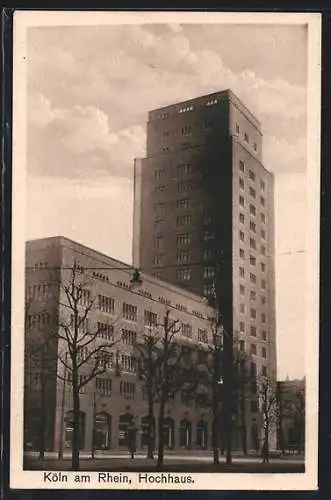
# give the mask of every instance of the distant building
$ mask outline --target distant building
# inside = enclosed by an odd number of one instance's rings
[[[157,315],[161,322],[167,308],[171,311],[171,317],[176,318],[181,326],[181,340],[206,349],[211,340],[210,319],[213,311],[201,297],[141,272],[142,286],[136,289],[131,286],[132,267],[63,237],[53,237],[26,242],[26,318],[25,331],[26,355],[33,347],[54,337],[51,332],[58,332],[60,319],[70,314],[60,285],[67,271],[76,262],[86,287],[87,297],[96,299],[95,304],[88,316],[89,328],[99,331],[104,343],[116,336],[120,341],[114,348],[113,362],[106,373],[89,382],[81,391],[81,449],[91,450],[93,431],[95,427],[95,447],[99,449],[119,450],[125,448],[125,429],[133,417],[138,430],[137,448],[146,447],[146,418],[149,410],[143,384],[137,375],[137,368],[134,362],[134,342],[146,331],[152,315]],[[64,448],[71,446],[72,420],[72,395],[70,388],[63,366],[57,360],[57,353],[64,347],[60,340],[54,339],[48,347],[45,370],[39,361],[37,367],[31,357],[25,356],[25,397],[24,436],[25,446],[37,449],[41,431],[45,429],[47,450],[58,450],[63,439]],[[186,400],[183,394],[179,393],[167,404],[165,428],[167,448],[183,448],[202,449],[211,447],[211,415],[209,406]],[[63,378],[56,378],[56,373]]]
[[[297,380],[288,380],[277,382],[277,389],[279,408],[278,442],[278,448],[284,451],[295,450],[303,452],[305,448],[305,379]]]

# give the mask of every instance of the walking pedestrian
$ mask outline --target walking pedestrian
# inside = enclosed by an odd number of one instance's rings
[[[262,450],[263,465],[265,463],[269,463],[269,453],[268,440],[266,439],[264,439]]]
[[[133,422],[132,422],[128,428],[127,433],[127,438],[128,450],[131,455],[131,459],[134,459],[134,455],[136,451],[136,438],[137,430]]]

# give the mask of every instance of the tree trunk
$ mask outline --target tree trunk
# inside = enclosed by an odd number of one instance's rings
[[[77,376],[77,372],[75,375],[73,369],[73,382],[72,386],[73,392],[73,422],[72,445],[72,470],[78,471],[80,467],[79,459],[80,443],[80,402]]]
[[[149,459],[153,459],[154,457],[153,453],[154,447],[154,410],[152,394],[149,394],[148,411],[148,441],[147,458]]]
[[[158,433],[158,455],[156,467],[157,469],[161,469],[163,467],[164,455],[164,422],[165,402],[165,398],[163,393],[161,396],[160,408],[159,412]]]
[[[242,441],[242,450],[244,455],[246,456],[247,454],[247,438],[246,417],[245,396],[244,392],[242,392],[241,397],[241,421]]]

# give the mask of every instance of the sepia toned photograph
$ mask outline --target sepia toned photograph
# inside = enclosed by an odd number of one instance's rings
[[[12,354],[11,487],[57,488],[186,489],[316,489],[317,476],[319,224],[320,17],[316,14],[233,14],[161,12],[18,12],[14,21],[14,77]]]

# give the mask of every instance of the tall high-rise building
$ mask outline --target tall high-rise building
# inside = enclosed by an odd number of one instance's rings
[[[135,160],[133,247],[134,265],[157,277],[207,297],[215,287],[226,327],[231,330],[239,348],[253,357],[252,370],[275,377],[276,369],[275,324],[274,218],[274,177],[264,166],[262,160],[262,135],[260,123],[231,90],[226,90],[149,111],[147,127],[147,153],[145,158]]]

